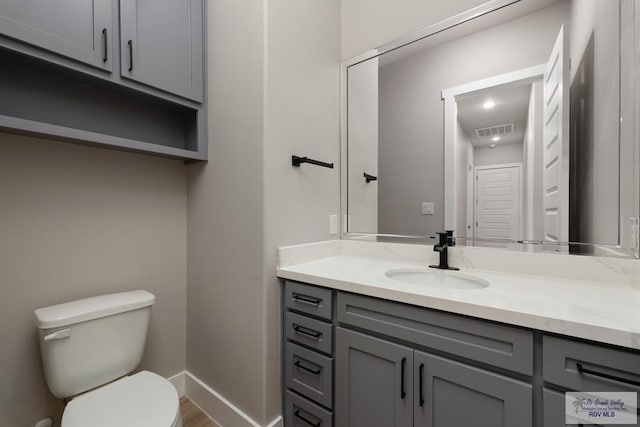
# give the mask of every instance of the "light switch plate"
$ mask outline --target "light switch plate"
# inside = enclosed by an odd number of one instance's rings
[[[434,203],[432,202],[422,202],[421,207],[421,211],[422,215],[433,215],[434,213]]]

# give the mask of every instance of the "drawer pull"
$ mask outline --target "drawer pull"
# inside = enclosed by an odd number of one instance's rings
[[[577,369],[580,374],[587,374],[607,379],[635,386],[640,387],[640,382],[618,377],[608,374],[599,372],[589,369],[584,368],[581,363],[576,363]]]
[[[320,427],[322,423],[321,421],[315,422],[312,421],[301,415],[300,410],[296,410],[294,413],[294,416],[298,418],[307,424],[312,426],[315,427]]]
[[[305,366],[300,363],[300,361],[296,361],[294,364],[296,367],[306,371],[315,375],[319,375],[322,371],[322,369],[321,368],[317,369],[313,369]]]
[[[323,333],[309,329],[296,324],[293,324],[293,329],[296,334],[303,335],[316,340],[319,340]]]
[[[297,302],[298,302],[315,306],[319,306],[322,300],[318,298],[315,298],[298,294],[293,294],[293,299]]]
[[[401,399],[405,399],[406,395],[405,388],[405,377],[406,359],[404,356],[401,361],[401,395],[400,393]]]
[[[424,363],[421,363],[419,367],[419,406],[422,407],[424,406],[425,400],[424,402],[423,387],[424,366]]]

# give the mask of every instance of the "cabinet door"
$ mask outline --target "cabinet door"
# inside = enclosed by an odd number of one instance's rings
[[[121,42],[121,76],[197,101],[202,101],[203,95],[203,29],[204,11],[203,0],[120,0]]]
[[[335,420],[336,427],[409,427],[413,425],[413,350],[405,347],[338,327],[336,331]]]
[[[112,70],[112,0],[1,0],[0,5],[0,32],[6,36],[106,70]]]
[[[582,424],[566,424],[565,405],[565,395],[566,394],[545,388],[543,390],[543,427],[579,427],[584,425]],[[589,427],[601,427],[600,425],[594,424],[589,424]]]
[[[531,385],[503,376],[440,357],[416,351],[414,355],[415,389],[414,393],[415,409],[415,426],[430,427],[489,426],[494,427],[532,427],[532,394]]]

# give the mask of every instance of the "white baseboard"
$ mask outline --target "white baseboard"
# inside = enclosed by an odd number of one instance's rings
[[[222,396],[188,371],[177,374],[182,376],[183,391],[183,395],[185,395],[213,420],[222,427],[264,427],[254,420]],[[283,422],[282,415],[277,417],[265,427],[283,427]]]
[[[186,371],[182,371],[168,378],[167,379],[173,384],[176,389],[178,393],[179,397],[183,397],[185,394],[185,383]]]

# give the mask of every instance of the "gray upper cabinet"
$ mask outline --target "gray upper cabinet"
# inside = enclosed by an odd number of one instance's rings
[[[121,76],[199,102],[203,100],[203,17],[204,11],[203,0],[120,0],[121,50]]]
[[[415,405],[414,425],[422,427],[448,427],[471,426],[511,427],[532,427],[532,389],[531,385],[497,374],[430,354],[415,351],[414,357],[415,389],[414,393]]]
[[[113,43],[112,0],[60,0],[52,1],[30,0],[1,0],[0,5],[0,32],[6,36],[55,53],[108,71],[112,71]]]
[[[338,327],[336,331],[336,374],[335,379],[336,409],[335,427],[409,427],[413,425],[413,349]]]

